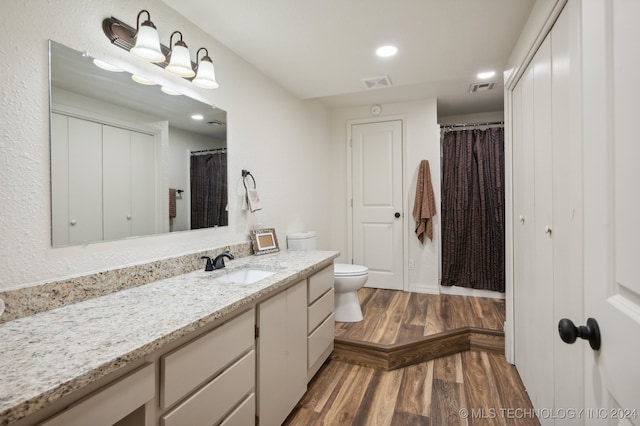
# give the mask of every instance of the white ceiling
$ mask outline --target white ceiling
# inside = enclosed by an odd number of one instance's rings
[[[231,0],[162,0],[300,99],[320,98],[327,105],[335,107],[406,101],[437,97],[439,116],[503,110],[502,72],[535,0]],[[470,84],[478,81],[476,73],[487,70],[497,70],[495,89],[485,92],[468,94]],[[360,79],[388,75],[393,87],[366,90]],[[400,50],[395,57],[383,59],[375,56],[374,49],[383,44],[394,44]]]

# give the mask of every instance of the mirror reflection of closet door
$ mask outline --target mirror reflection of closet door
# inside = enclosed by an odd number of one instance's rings
[[[85,241],[103,240],[102,228],[102,126],[96,123],[58,114],[52,114],[52,156],[56,156],[58,167],[52,168],[53,242],[54,246],[79,244]]]

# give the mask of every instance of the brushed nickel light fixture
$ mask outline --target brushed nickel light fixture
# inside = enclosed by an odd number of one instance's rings
[[[205,50],[205,55],[196,64],[192,60],[187,46],[180,31],[173,31],[170,37],[169,48],[160,43],[157,30],[150,18],[148,10],[143,10],[138,13],[136,27],[134,28],[114,17],[103,19],[102,27],[105,34],[113,44],[146,61],[154,63],[170,73],[192,81],[197,87],[212,89],[219,87],[215,77],[213,62],[206,48],[201,48],[197,51],[196,60],[201,50]],[[146,13],[146,19],[140,24],[140,17]],[[179,40],[173,43],[174,35],[179,35]],[[198,71],[197,76],[194,68]]]

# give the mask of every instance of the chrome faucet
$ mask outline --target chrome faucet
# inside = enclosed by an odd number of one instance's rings
[[[233,261],[234,257],[229,251],[226,251],[215,257],[213,261],[213,268],[216,269],[220,269],[225,267],[224,259],[225,257]]]

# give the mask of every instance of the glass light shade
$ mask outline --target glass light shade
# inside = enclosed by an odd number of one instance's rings
[[[193,77],[195,73],[192,68],[190,55],[188,49],[184,43],[177,42],[174,46],[170,55],[170,64],[164,69],[173,74],[182,77],[188,78]]]
[[[112,72],[124,72],[124,70],[123,69],[109,63],[96,58],[92,61],[96,66],[104,70]]]
[[[147,85],[154,85],[158,84],[154,82],[143,77],[133,74],[131,77],[134,81],[140,84]]]
[[[215,89],[219,87],[219,85],[216,80],[214,66],[211,60],[206,57],[199,62],[196,77],[192,80],[193,84],[199,87],[209,89]]]
[[[158,33],[154,27],[147,25],[141,25],[136,37],[136,44],[130,51],[133,55],[146,61],[156,63],[163,62],[166,60],[165,56],[161,51]]]

